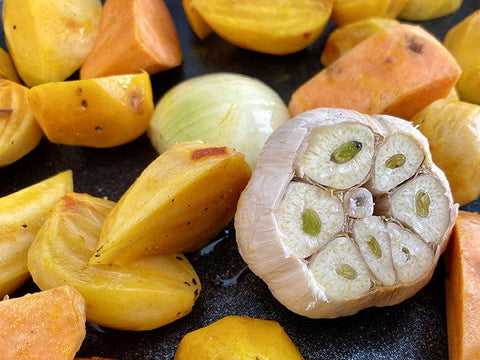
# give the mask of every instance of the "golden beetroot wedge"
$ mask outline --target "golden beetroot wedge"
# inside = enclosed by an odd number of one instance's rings
[[[282,1],[273,0],[251,1],[211,0],[192,0],[191,5],[197,10],[201,17],[213,30],[218,35],[228,41],[240,47],[265,53],[281,55],[295,52],[305,48],[311,44],[319,37],[327,22],[332,10],[333,0],[304,0]]]
[[[86,146],[103,148],[120,145],[136,139],[148,128],[149,121],[153,111],[153,103],[152,90],[149,75],[144,72],[139,74],[123,75],[92,79],[49,83],[36,86],[30,89],[28,96],[31,108],[38,122],[50,141],[54,143],[69,145]]]
[[[85,194],[69,193],[62,198],[39,232],[28,253],[28,267],[35,283],[43,290],[65,284],[73,286],[82,294],[87,304],[87,320],[111,328],[134,330],[148,330],[164,325],[180,318],[190,312],[201,288],[199,279],[187,259],[181,254],[158,256],[149,256],[123,266],[87,265],[89,259],[93,256],[98,245],[99,234],[106,215],[112,210],[114,203]]]
[[[126,263],[147,254],[161,254],[194,251],[213,238],[233,218],[240,194],[249,180],[251,171],[242,154],[224,146],[216,146],[200,143],[180,143],[173,146],[150,164],[122,197],[111,213],[107,217],[100,236],[99,246],[90,264]]]
[[[0,199],[0,298],[19,288],[30,277],[27,266],[27,256],[29,248],[37,233],[51,211],[62,196],[69,192],[73,191],[72,171],[66,171],[57,175]]]
[[[409,0],[335,0],[332,14],[332,18],[335,23],[340,26],[372,17],[395,18],[400,12],[408,1]]]
[[[198,12],[192,4],[193,0],[182,0],[182,6],[187,17],[187,19],[191,27],[193,32],[202,40],[208,36],[212,31],[211,27],[206,23]]]
[[[400,24],[378,32],[356,46],[335,62],[310,79],[293,93],[288,107],[293,116],[305,111],[320,107],[345,108],[368,114],[386,114],[408,119],[432,102],[447,95],[460,77],[461,71],[455,60],[439,41],[419,26]]]
[[[152,74],[180,65],[182,61],[182,54],[176,29],[168,9],[163,0],[110,0],[105,3],[102,13],[98,37],[93,48],[80,69],[80,78],[82,79],[112,75],[134,73],[144,70]]]
[[[227,316],[207,326],[186,334],[181,341],[177,349],[174,360],[220,359],[250,359],[303,360],[302,356],[295,345],[278,322],[241,316]]]
[[[458,62],[462,70],[462,74],[456,86],[458,92],[461,100],[478,104],[480,105],[480,57],[477,50],[480,49],[480,10],[477,10],[464,19],[448,31],[444,40],[444,44]]]
[[[19,83],[20,79],[15,68],[9,53],[2,48],[0,48],[0,77],[3,78]]]
[[[8,165],[18,160],[36,147],[43,136],[43,132],[36,121],[28,103],[28,88],[7,79],[0,79],[0,167]]]
[[[79,349],[85,337],[85,302],[81,295],[73,288],[69,286],[63,286],[31,294],[18,298],[0,301],[0,354],[0,358],[6,360],[72,360]]]
[[[62,0],[54,2],[47,0],[4,0],[3,5],[3,27],[8,48],[19,75],[29,87],[43,83],[55,81],[61,81],[67,78],[79,68],[92,48],[98,33],[102,4],[100,0]]]

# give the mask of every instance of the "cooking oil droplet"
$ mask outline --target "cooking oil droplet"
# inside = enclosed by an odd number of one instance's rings
[[[229,231],[228,229],[224,231],[224,235],[213,241],[204,247],[200,250],[200,255],[203,256],[207,255],[213,252],[216,245],[225,240],[229,237]]]
[[[103,328],[98,325],[94,323],[90,323],[91,327],[95,330],[100,333],[105,334],[107,333]]]
[[[220,286],[227,287],[232,286],[237,284],[238,282],[239,277],[247,270],[248,270],[248,266],[246,264],[236,275],[230,278],[224,279],[217,277],[218,285]]]

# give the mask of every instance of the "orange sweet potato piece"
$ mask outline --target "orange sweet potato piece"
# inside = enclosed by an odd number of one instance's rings
[[[182,54],[176,29],[168,9],[163,0],[107,0],[102,12],[98,37],[92,50],[80,70],[80,78],[82,79],[112,75],[135,73],[142,69],[152,74],[180,65],[182,61]]]
[[[22,297],[8,300],[0,301],[0,359],[5,360],[72,360],[79,349],[85,336],[85,310],[86,306],[83,298],[77,290],[69,286],[62,286],[54,289],[26,295]]]
[[[305,111],[319,107],[334,107],[350,109],[369,114],[387,114],[407,119],[435,100],[446,96],[459,78],[461,71],[457,63],[441,43],[419,26],[401,24],[376,33],[355,47],[330,66],[320,72],[296,90],[291,99],[289,109],[293,116]]]
[[[478,332],[480,325],[480,214],[460,211],[445,256],[445,260],[447,276],[445,289],[446,293],[446,302],[449,360],[475,360],[480,358],[480,339]]]

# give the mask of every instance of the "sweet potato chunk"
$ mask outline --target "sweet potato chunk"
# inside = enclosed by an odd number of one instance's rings
[[[81,295],[73,288],[66,285],[49,290],[26,295],[20,298],[0,301],[0,358],[4,360],[72,360],[79,349],[86,333],[85,328],[85,302]]]
[[[289,106],[292,116],[317,107],[334,107],[350,109],[369,114],[386,114],[408,119],[427,105],[435,100],[446,96],[459,78],[461,71],[454,59],[444,47],[432,36],[420,27],[404,24],[388,28],[373,35],[358,45],[333,64],[316,75],[296,90],[291,99]]]
[[[480,358],[480,339],[477,332],[480,327],[480,275],[477,271],[480,267],[480,214],[460,211],[454,228],[451,240],[446,252],[445,259],[447,277],[445,286],[446,296],[447,323],[449,360],[472,360]]]

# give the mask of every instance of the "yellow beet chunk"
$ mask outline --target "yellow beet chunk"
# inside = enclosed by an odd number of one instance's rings
[[[193,0],[182,0],[182,5],[188,21],[192,29],[196,36],[203,40],[205,38],[212,32],[212,30],[209,25],[205,22],[198,12],[192,5]]]
[[[86,334],[85,327],[85,302],[81,295],[73,288],[69,286],[62,286],[50,290],[29,294],[19,298],[0,301],[0,358],[4,360],[72,360],[79,349]]]
[[[462,70],[462,74],[456,86],[461,100],[478,104],[480,104],[480,10],[477,10],[455,26],[448,32],[444,40],[444,45],[452,54],[459,64]]]
[[[8,48],[19,75],[29,87],[47,82],[64,80],[79,68],[92,48],[97,36],[102,5],[100,0],[61,0],[53,2],[48,0],[3,0],[3,27]]]
[[[406,4],[403,8],[398,17],[405,20],[414,21],[423,21],[430,20],[451,14],[458,10],[462,4],[463,0],[408,0]]]
[[[164,325],[182,317],[190,312],[201,288],[198,277],[186,258],[180,254],[145,257],[135,262],[122,266],[87,265],[89,259],[93,256],[98,244],[98,239],[106,214],[112,210],[114,203],[85,194],[69,193],[61,199],[39,232],[28,253],[28,267],[35,283],[43,290],[65,284],[75,287],[85,299],[87,304],[87,320],[110,328],[133,330],[148,330]]]
[[[334,0],[332,15],[333,21],[339,26],[354,22],[371,17],[396,18],[402,9],[409,0]]]
[[[36,121],[28,103],[28,88],[6,79],[0,79],[0,167],[8,165],[18,160],[36,147],[44,134]]]
[[[33,87],[28,94],[30,106],[38,122],[48,138],[51,142],[60,144],[96,147],[100,148],[117,146],[131,141],[140,136],[147,128],[154,108],[150,78],[146,72],[139,74],[114,76],[73,81],[47,83]]]
[[[480,106],[460,101],[451,101],[447,99],[441,99],[434,102],[413,117],[412,121],[428,139],[433,160],[445,173],[449,182],[455,201],[462,205],[474,200],[480,195]]]
[[[18,289],[29,277],[27,265],[27,258],[28,250],[36,235],[45,220],[60,198],[68,192],[73,191],[72,171],[66,171],[57,175],[0,199],[0,299]]]
[[[8,79],[17,83],[21,82],[20,81],[16,70],[9,54],[9,53],[2,48],[0,48],[0,78]]]
[[[333,0],[292,0],[286,1],[270,0],[248,1],[214,0],[192,0],[191,4],[195,8],[206,23],[220,36],[226,40],[240,47],[265,53],[281,55],[295,52],[305,48],[312,43],[319,37],[325,26],[331,13]]]
[[[219,359],[251,360],[260,359],[291,360],[303,360],[302,356],[295,345],[278,322],[240,316],[228,316],[205,327],[189,333],[180,342],[173,360]]]
[[[324,66],[328,66],[359,43],[375,33],[389,27],[394,26],[399,24],[399,22],[392,19],[376,17],[369,18],[352,23],[334,29],[328,37],[321,56],[321,61]]]
[[[212,239],[233,218],[240,194],[245,187],[252,173],[243,155],[227,147],[221,147],[200,143],[180,143],[173,146],[150,164],[122,197],[111,213],[107,217],[101,233],[98,251],[89,263],[116,264],[126,263],[147,254],[163,254],[194,251]]]

